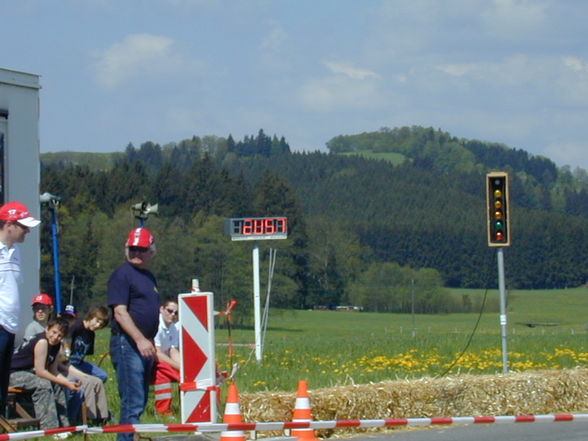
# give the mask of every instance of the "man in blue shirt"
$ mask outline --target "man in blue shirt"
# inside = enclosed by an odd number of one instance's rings
[[[158,329],[160,300],[155,277],[147,269],[156,252],[153,235],[145,228],[136,228],[130,232],[125,247],[126,262],[113,272],[108,283],[108,304],[112,309],[112,332],[110,346],[110,352],[117,377],[121,405],[120,424],[138,424],[146,406],[156,354],[156,350],[153,341]],[[133,433],[121,433],[118,437],[118,441],[133,441]]]

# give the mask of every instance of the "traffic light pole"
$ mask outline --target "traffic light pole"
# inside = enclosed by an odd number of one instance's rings
[[[500,297],[500,317],[503,364],[503,373],[508,373],[509,369],[508,362],[508,358],[507,339],[508,335],[507,324],[506,299],[504,264],[503,248],[500,246],[497,250],[498,278]]]

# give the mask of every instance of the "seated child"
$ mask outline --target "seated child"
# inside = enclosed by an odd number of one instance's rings
[[[40,293],[33,297],[32,301],[33,321],[28,324],[24,331],[23,340],[25,342],[29,340],[39,333],[44,331],[53,311],[53,299],[47,293]]]
[[[78,320],[71,326],[70,335],[70,355],[69,360],[72,366],[87,374],[100,378],[103,382],[107,381],[108,377],[107,373],[95,365],[84,360],[86,355],[92,355],[94,351],[95,331],[103,328],[108,324],[109,318],[109,310],[104,306],[101,305],[92,307],[83,319]]]
[[[62,340],[68,329],[67,322],[61,319],[51,319],[47,325],[46,329],[21,345],[13,355],[10,369],[9,386],[32,392],[32,398],[35,414],[40,421],[40,427],[44,429],[69,426],[64,388],[72,392],[80,389],[80,383],[68,380],[59,370],[59,354]]]
[[[171,408],[172,398],[172,393],[171,382],[180,382],[180,376],[179,332],[175,322],[178,320],[178,305],[174,298],[167,298],[164,303],[160,308],[159,328],[155,338],[156,355],[157,359],[155,370],[155,410],[161,415],[174,415]]]

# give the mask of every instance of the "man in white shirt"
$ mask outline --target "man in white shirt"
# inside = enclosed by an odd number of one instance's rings
[[[9,378],[11,360],[14,347],[15,334],[18,330],[18,322],[20,306],[19,291],[19,286],[22,282],[20,250],[18,244],[24,242],[26,234],[41,222],[31,216],[27,207],[19,202],[9,202],[0,207],[0,415],[4,415]]]
[[[154,341],[155,343],[157,360],[154,383],[155,387],[155,409],[160,415],[167,416],[173,415],[173,410],[171,409],[172,397],[172,382],[180,382],[180,376],[179,330],[176,325],[178,318],[178,305],[175,299],[168,297],[160,308],[159,326],[157,334]]]

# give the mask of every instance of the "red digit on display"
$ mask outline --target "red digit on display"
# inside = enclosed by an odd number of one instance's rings
[[[263,230],[264,224],[263,219],[255,219],[254,222],[254,234],[264,234]]]
[[[244,219],[243,224],[242,234],[245,235],[251,235],[253,232],[253,223],[252,219]]]
[[[276,219],[277,228],[277,232],[282,233],[287,233],[287,219],[285,218],[280,218]]]
[[[273,218],[268,218],[264,219],[264,224],[265,234],[273,234],[276,232],[275,219]]]

